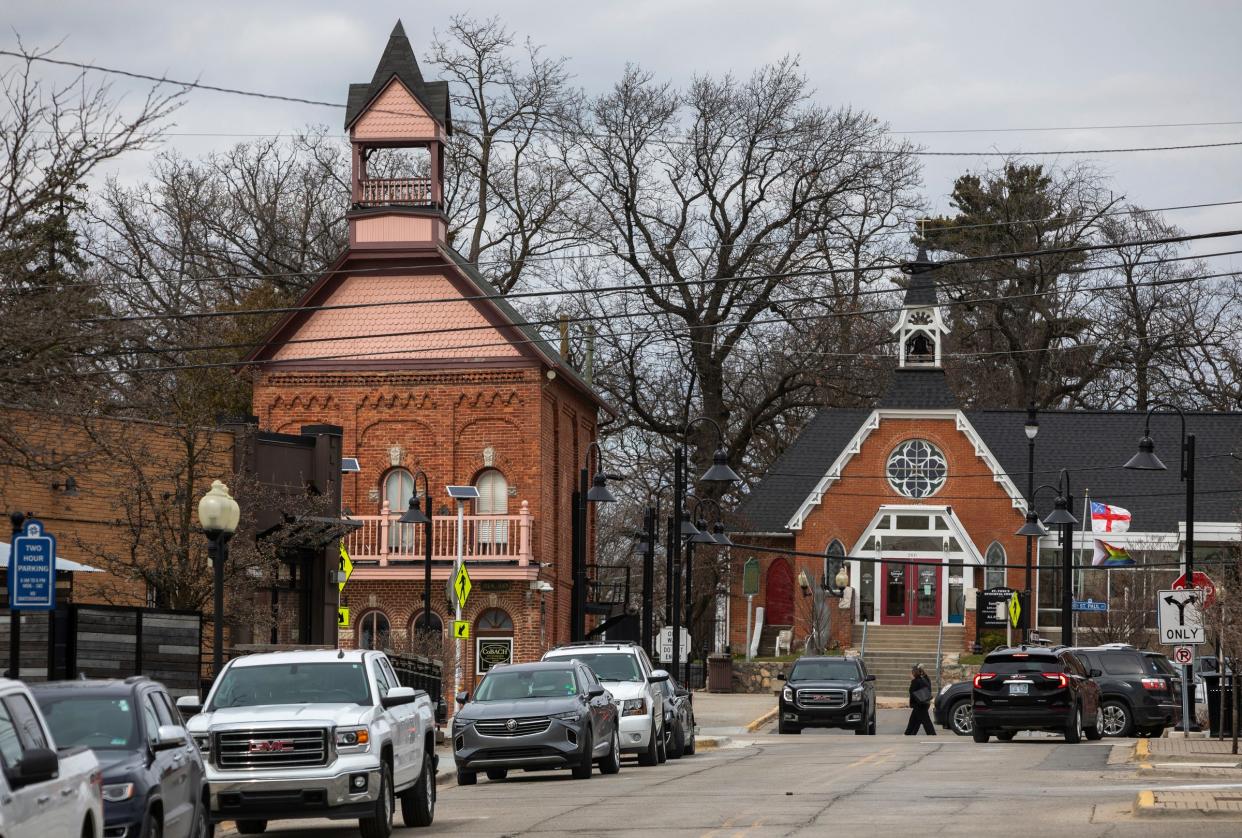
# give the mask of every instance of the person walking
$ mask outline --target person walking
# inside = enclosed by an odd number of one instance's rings
[[[911,711],[905,732],[906,736],[915,735],[921,725],[926,735],[936,735],[929,713],[932,697],[931,683],[923,668],[918,664],[913,664],[911,671],[911,682],[909,688],[909,703]]]

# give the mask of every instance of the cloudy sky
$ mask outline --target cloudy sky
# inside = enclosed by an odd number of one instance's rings
[[[61,43],[58,57],[208,83],[341,102],[349,82],[368,81],[392,25],[400,17],[421,59],[434,33],[456,13],[500,17],[517,33],[566,58],[578,84],[591,93],[605,90],[631,61],[677,83],[697,73],[742,74],[787,54],[797,54],[822,103],[865,108],[930,151],[1036,151],[1173,145],[1242,141],[1242,3],[1219,1],[1043,0],[1039,3],[786,0],[632,0],[400,2],[285,2],[218,0],[208,3],[137,0],[45,0],[8,5],[6,47],[20,36],[29,48]],[[1242,147],[1092,156],[1128,200],[1150,207],[1242,200]],[[284,133],[315,122],[340,127],[341,111],[197,91],[176,115],[174,132],[215,136],[170,136],[165,143],[191,156],[226,147],[248,134]],[[987,162],[979,157],[925,157],[925,193],[941,211],[955,175]],[[1242,205],[1168,213],[1188,233],[1242,227]],[[1229,125],[1108,129],[1085,126],[1234,122]],[[145,161],[133,157],[117,164],[123,177],[139,177]],[[1242,268],[1237,257],[1216,262]],[[1215,243],[1198,251],[1231,249]]]

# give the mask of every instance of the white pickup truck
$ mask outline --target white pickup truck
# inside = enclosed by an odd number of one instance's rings
[[[304,818],[358,819],[363,838],[386,838],[391,833],[396,802],[399,798],[406,826],[429,826],[434,818],[436,759],[434,751],[435,718],[432,700],[425,691],[399,686],[390,662],[383,652],[352,650],[306,650],[249,655],[231,660],[215,681],[203,707],[192,697],[181,697],[177,706],[190,718],[186,726],[203,754],[210,791],[212,822],[235,821],[241,835],[265,832],[269,820]]]
[[[58,752],[41,712],[26,687],[21,682],[0,678],[0,838],[50,838],[54,836],[101,838],[104,824],[101,791],[101,771],[94,753],[87,748],[74,748]]]

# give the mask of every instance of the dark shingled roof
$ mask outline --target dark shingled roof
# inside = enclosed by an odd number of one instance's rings
[[[1081,499],[1086,489],[1093,499],[1121,506],[1131,511],[1133,531],[1173,532],[1184,518],[1184,487],[1179,478],[1180,422],[1175,415],[1157,414],[1151,418],[1152,435],[1168,471],[1134,471],[1121,468],[1134,454],[1143,431],[1144,414],[1124,411],[1040,411],[1036,446],[1035,484],[1056,483],[1060,468],[1070,469],[1071,487],[1076,498],[1075,517],[1082,518]],[[739,508],[739,528],[753,532],[783,532],[787,522],[858,429],[870,411],[854,409],[825,409],[815,416],[794,443],[782,455]],[[1196,521],[1237,522],[1242,500],[1242,465],[1226,455],[1237,447],[1242,436],[1242,413],[1196,413],[1187,415],[1187,431],[1197,434]],[[1022,493],[1026,492],[1027,442],[1023,429],[1025,410],[966,411],[966,416]],[[874,491],[873,481],[849,486],[846,479],[833,487],[853,493]],[[1050,510],[1051,496],[1046,491],[1040,494],[1036,510],[1045,514]],[[977,471],[983,466],[973,458],[969,464],[950,463],[952,470]]]
[[[924,247],[920,246],[914,261],[905,263],[901,266],[901,271],[909,276],[904,303],[905,307],[937,305],[937,298],[935,284],[932,274],[940,266],[930,260]]]
[[[366,84],[351,84],[348,93],[345,126],[347,130],[395,76],[444,128],[448,134],[452,132],[448,82],[442,81],[424,81],[409,41],[401,23],[398,19],[370,83]]]
[[[954,408],[958,406],[958,401],[949,388],[943,369],[935,368],[898,368],[893,371],[888,387],[879,404],[883,408],[930,409]]]

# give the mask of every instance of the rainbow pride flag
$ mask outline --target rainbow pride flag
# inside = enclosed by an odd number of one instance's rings
[[[1125,548],[1116,546],[1099,539],[1094,539],[1094,546],[1093,567],[1133,567],[1137,564],[1130,556]]]

